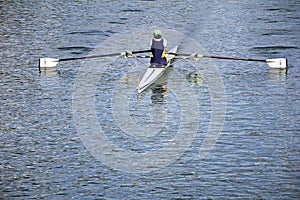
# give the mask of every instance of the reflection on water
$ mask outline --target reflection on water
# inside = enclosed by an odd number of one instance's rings
[[[198,73],[190,73],[189,76],[189,81],[191,82],[191,86],[193,87],[195,86],[201,88],[203,85],[203,75]]]
[[[51,67],[53,68],[46,67],[48,68],[39,68],[39,73],[42,75],[50,75],[57,74],[58,73],[58,69],[57,71],[56,67]]]
[[[267,70],[267,73],[269,77],[278,79],[279,80],[285,80],[287,76],[288,72],[288,68],[286,69],[273,69],[271,68]]]
[[[165,98],[167,94],[168,90],[168,79],[172,79],[177,78],[173,76],[172,71],[175,70],[171,67],[152,85],[144,92],[146,93],[150,91],[151,91],[151,99],[153,104],[160,104],[165,102]],[[193,87],[198,90],[199,89],[203,86],[203,74],[200,74],[200,72],[191,72],[183,70],[179,70],[182,72],[179,72],[185,74],[186,79],[190,84],[191,87]],[[184,87],[180,89],[184,90]],[[187,64],[184,65],[187,66]],[[174,69],[177,70],[179,69]]]
[[[152,93],[151,95],[151,99],[153,104],[161,104],[165,102],[165,96],[167,92],[167,82],[164,82],[166,83],[156,84],[152,87],[151,88]]]

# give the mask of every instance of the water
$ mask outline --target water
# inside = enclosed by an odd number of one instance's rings
[[[12,1],[0,3],[1,37],[0,87],[1,109],[0,135],[1,139],[0,193],[2,199],[28,198],[65,199],[73,198],[100,199],[299,199],[299,146],[300,118],[299,49],[300,5],[298,1],[231,1],[167,1],[75,1]],[[115,63],[98,66],[96,61],[73,61],[60,63],[55,74],[39,74],[37,65],[39,57],[55,57],[59,58],[82,56],[106,50],[116,52],[129,48],[144,49],[150,36],[146,34],[150,25],[179,32],[198,43],[205,54],[265,59],[269,58],[286,57],[289,61],[289,71],[270,69],[265,63],[201,59],[196,64],[188,61],[178,62],[165,77],[167,90],[149,90],[139,98],[133,90],[144,69],[136,61],[117,59]],[[118,154],[107,151],[107,157],[96,157],[80,131],[83,126],[77,118],[90,119],[86,113],[90,108],[108,141],[122,149],[128,150],[125,158],[120,164]],[[95,103],[86,101],[86,106],[78,103],[78,81],[82,74],[87,76],[84,80],[95,80]],[[179,143],[178,149],[167,145],[179,135],[181,139],[187,139],[186,143]],[[181,52],[193,52],[197,47],[191,45],[181,44]],[[143,162],[134,167],[134,155],[144,154],[148,156],[140,157]],[[99,71],[85,74],[82,67],[94,67]],[[104,144],[100,138],[95,142],[96,148]],[[140,35],[130,35],[127,30],[132,30]],[[138,127],[126,126],[130,123],[138,123]],[[168,154],[154,154],[162,149]],[[83,109],[82,115],[76,112],[76,108]],[[162,4],[168,9],[159,9],[158,4]],[[170,37],[170,46],[177,40]],[[160,162],[169,157],[171,161],[166,163]],[[222,135],[216,135],[221,125]],[[108,39],[115,37],[119,40],[112,42]],[[212,149],[204,144],[213,144]],[[133,169],[141,172],[127,172]],[[221,114],[224,108],[227,115]],[[202,153],[210,152],[201,158]],[[125,119],[121,116],[131,116]]]

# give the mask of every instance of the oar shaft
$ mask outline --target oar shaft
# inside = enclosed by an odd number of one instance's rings
[[[87,56],[81,57],[67,58],[59,59],[59,61],[65,61],[78,60],[82,59],[97,58],[103,57],[116,56],[121,55],[120,51],[119,53],[105,54],[101,55]],[[129,53],[134,54],[144,53],[151,52],[151,50],[143,50],[139,51],[135,51]]]
[[[65,61],[78,60],[82,59],[95,58],[103,57],[114,56],[120,55],[120,53],[117,53],[113,54],[99,55],[91,56],[77,57],[71,58],[67,58],[59,59],[59,61]]]
[[[208,58],[222,59],[237,60],[250,61],[265,62],[267,61],[265,60],[258,59],[246,58],[237,58],[233,57],[217,56],[211,56],[203,55],[203,57]]]
[[[237,60],[251,61],[264,62],[266,62],[266,60],[257,59],[247,58],[239,58],[233,57],[219,56],[207,55],[195,54],[191,54],[175,53],[169,53],[172,54],[179,56],[194,56],[199,58],[202,57],[208,58],[221,59]],[[200,57],[197,56],[200,55]]]
[[[213,56],[198,54],[191,54],[173,53],[168,53],[178,56],[185,56],[195,58],[201,58],[203,57],[208,58],[223,59],[234,60],[251,61],[261,62],[265,62],[272,68],[277,68],[284,69],[288,67],[287,64],[287,59],[285,58],[280,58],[264,60],[261,59],[245,58],[230,57],[224,56]]]

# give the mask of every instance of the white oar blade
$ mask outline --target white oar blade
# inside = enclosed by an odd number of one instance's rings
[[[274,59],[270,59],[266,60],[267,64],[272,68],[278,68],[283,69],[287,68],[287,59],[285,58],[278,58]]]
[[[51,58],[40,58],[39,61],[39,67],[42,68],[55,68],[59,61],[59,59]]]

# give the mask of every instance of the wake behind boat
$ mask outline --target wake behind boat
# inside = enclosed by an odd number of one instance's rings
[[[174,59],[175,55],[177,52],[178,46],[176,46],[169,51],[168,50],[168,54],[166,54],[166,58],[168,63],[166,66],[160,65],[150,65],[147,69],[141,80],[138,85],[138,93],[141,93],[151,86],[152,84],[160,78],[171,64],[172,59]],[[173,54],[170,54],[171,53]]]

